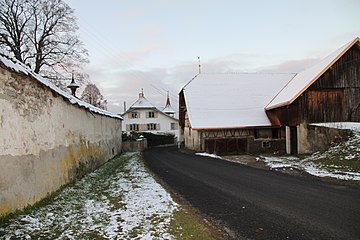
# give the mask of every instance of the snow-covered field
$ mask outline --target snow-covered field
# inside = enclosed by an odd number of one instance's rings
[[[169,234],[168,229],[173,213],[178,207],[167,192],[147,173],[142,162],[139,158],[139,154],[131,153],[122,156],[109,162],[96,171],[86,176],[74,185],[65,188],[47,204],[11,219],[6,224],[0,225],[0,239],[6,239],[173,239],[174,237]]]

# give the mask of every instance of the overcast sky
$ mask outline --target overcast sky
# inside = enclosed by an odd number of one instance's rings
[[[108,102],[108,110],[118,113],[123,111],[123,102],[126,101],[128,107],[138,98],[138,94],[143,87],[145,95],[151,102],[160,107],[165,105],[166,91],[170,91],[173,108],[178,109],[177,95],[182,86],[198,73],[198,57],[201,57],[201,71],[210,73],[215,72],[297,72],[329,54],[360,35],[360,0],[261,0],[137,0],[105,0],[99,1],[77,0],[64,0],[73,9],[78,20],[80,38],[84,43],[90,54],[90,63],[85,67],[91,81],[98,86]]]

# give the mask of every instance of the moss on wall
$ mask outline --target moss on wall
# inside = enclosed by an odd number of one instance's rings
[[[1,201],[0,204],[0,217],[6,215],[8,212],[9,214],[10,209],[10,205],[8,201],[4,200],[6,201]]]

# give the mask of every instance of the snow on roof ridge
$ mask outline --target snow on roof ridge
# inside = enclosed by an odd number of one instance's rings
[[[73,96],[69,93],[61,89],[51,82],[43,77],[36,73],[23,63],[9,56],[2,52],[0,55],[0,64],[13,71],[27,75],[31,77],[52,90],[53,91],[67,99],[71,104],[88,109],[89,111],[103,115],[115,118],[122,119],[119,115],[110,112],[99,108],[94,106],[79,99]]]
[[[155,108],[157,109],[155,105],[148,100],[144,95],[140,95],[138,99],[129,107],[129,109],[144,108]],[[143,101],[144,99],[146,104],[147,102],[149,105],[144,104],[140,101]]]
[[[269,104],[271,104],[272,100],[273,102],[275,98],[287,87],[292,80],[296,77],[298,73],[294,73],[294,76],[285,84],[283,88],[281,88],[281,89],[270,101],[265,107],[264,109],[266,110]]]

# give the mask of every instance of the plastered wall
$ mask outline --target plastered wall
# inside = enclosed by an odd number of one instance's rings
[[[12,71],[0,65],[0,217],[5,216],[9,213],[35,203],[66,184],[93,170],[117,154],[121,152],[121,119],[99,114],[71,103],[61,95],[51,90],[35,79],[20,72]]]

